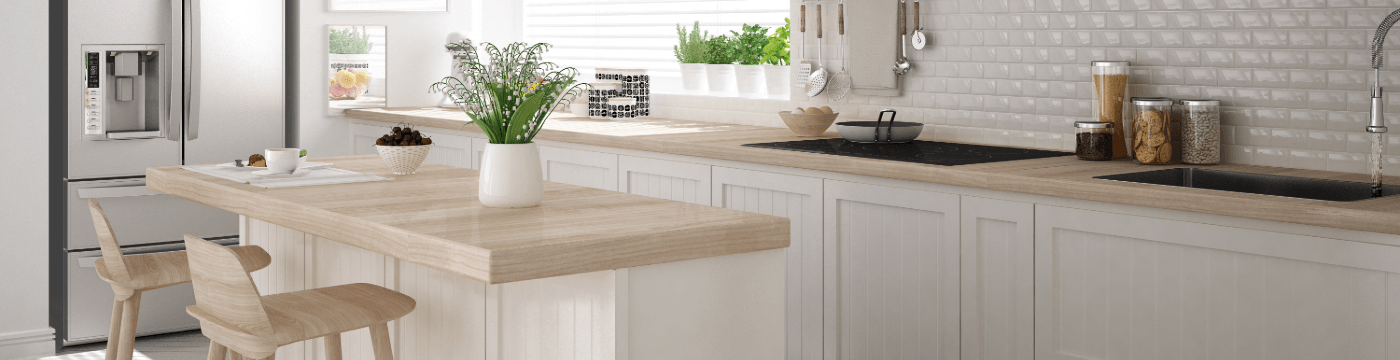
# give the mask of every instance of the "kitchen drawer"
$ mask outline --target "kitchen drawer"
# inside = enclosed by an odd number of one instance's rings
[[[87,200],[93,198],[99,201],[112,226],[119,243],[123,246],[164,242],[181,241],[186,234],[207,238],[237,235],[237,215],[225,211],[153,191],[145,188],[145,179],[130,179],[74,182],[68,184],[67,207],[67,250],[97,249],[98,242]]]
[[[65,345],[92,342],[105,341],[108,333],[114,296],[111,286],[97,276],[94,261],[102,257],[99,250],[68,253],[67,261],[66,335],[63,340]],[[191,284],[187,283],[149,291],[143,293],[138,319],[137,336],[173,332],[199,328],[198,321],[185,313],[185,307],[196,304]],[[124,247],[123,252],[128,255],[184,250],[183,242],[158,245]],[[223,245],[236,245],[238,240],[234,238],[217,241]]]

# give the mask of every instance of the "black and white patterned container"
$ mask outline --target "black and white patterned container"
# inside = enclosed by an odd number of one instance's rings
[[[650,104],[650,77],[644,69],[618,69],[598,68],[595,76],[600,82],[607,81],[615,81],[620,83],[619,96],[632,98],[636,100],[636,117],[642,117],[649,116]]]
[[[629,97],[615,97],[607,99],[607,105],[609,117],[613,119],[634,119],[639,116],[638,104],[635,98]]]
[[[588,92],[589,106],[588,110],[590,119],[605,119],[610,118],[607,99],[620,96],[622,85],[620,82],[598,82],[592,84]]]

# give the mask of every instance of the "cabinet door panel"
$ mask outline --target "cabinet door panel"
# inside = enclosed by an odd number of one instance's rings
[[[620,182],[620,190],[627,193],[704,205],[711,205],[711,166],[679,162],[624,156],[619,156]]]
[[[555,182],[613,191],[617,191],[618,156],[614,154],[609,154],[590,151],[540,146],[542,164],[545,180]]]
[[[352,148],[353,155],[378,155],[374,147],[376,140],[388,132],[388,128],[359,124],[351,124]]]
[[[1400,300],[1390,294],[1400,293],[1400,264],[1382,259],[1400,257],[1400,249],[1379,245],[1040,205],[1036,205],[1036,285],[1036,359],[1169,359],[1387,359],[1387,351],[1400,350],[1400,336],[1386,330],[1400,329]]]
[[[1025,359],[1033,359],[1034,305],[1034,204],[962,196],[961,221],[961,314],[961,358],[966,359]]]
[[[826,269],[825,355],[829,359],[957,359],[959,355],[959,197],[954,195],[828,180],[825,184],[825,217]]]
[[[425,162],[464,168],[473,168],[472,158],[469,155],[472,149],[472,139],[464,136],[449,135],[432,132],[421,132],[426,136],[432,138],[433,144]]]
[[[786,359],[821,359],[823,352],[823,298],[822,179],[801,177],[721,167],[715,166],[712,171],[713,186],[712,206],[789,218],[791,222],[791,245],[785,250],[786,262],[786,314]]]

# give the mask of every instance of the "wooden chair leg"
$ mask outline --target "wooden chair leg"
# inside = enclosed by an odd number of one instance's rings
[[[392,348],[390,341],[387,323],[380,323],[369,327],[373,348],[375,356],[374,360],[393,360]]]
[[[228,352],[225,346],[216,342],[211,341],[210,343],[208,355],[206,360],[225,360]]]
[[[228,352],[229,358],[229,360],[247,360],[247,358],[246,358],[239,353],[235,351],[230,351]]]
[[[122,318],[122,322],[118,347],[118,360],[132,360],[134,349],[134,340],[139,312],[142,292],[137,291],[129,298],[123,302]]]
[[[334,333],[336,334],[327,335],[323,337],[326,356],[325,355],[325,360],[342,360],[342,354],[341,333]]]
[[[121,333],[123,308],[124,306],[123,301],[114,299],[114,305],[112,311],[110,327],[105,356],[105,360],[117,360],[118,349],[118,345]]]

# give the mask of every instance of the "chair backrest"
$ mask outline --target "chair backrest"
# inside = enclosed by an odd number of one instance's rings
[[[128,270],[124,261],[122,252],[109,222],[99,203],[94,199],[89,199],[88,203],[98,239],[106,271],[111,280],[122,281],[127,281],[131,280]]]
[[[257,337],[271,338],[273,330],[265,310],[262,305],[259,292],[234,252],[220,245],[189,235],[185,235],[186,248],[197,307],[203,312],[215,318],[224,324]]]

